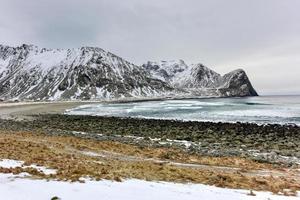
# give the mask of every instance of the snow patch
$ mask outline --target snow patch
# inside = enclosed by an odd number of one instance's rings
[[[75,182],[75,183],[55,181],[37,180],[25,179],[16,177],[12,180],[13,175],[9,174],[0,174],[0,194],[7,199],[12,200],[45,200],[50,199],[56,196],[64,200],[83,200],[81,199],[97,200],[101,197],[102,200],[137,200],[144,199],[142,200],[164,199],[181,200],[185,199],[192,200],[207,199],[212,200],[265,200],[269,199],[276,200],[295,200],[300,198],[298,197],[290,197],[274,195],[268,192],[254,192],[257,196],[249,196],[249,191],[245,190],[241,190],[220,188],[198,184],[182,184],[162,182],[149,182],[141,180],[125,180],[124,182],[102,181],[98,181],[88,180],[84,183]]]
[[[13,168],[20,167],[25,169],[28,168],[33,168],[45,174],[46,175],[55,174],[56,172],[56,170],[54,169],[50,169],[43,166],[39,166],[35,164],[30,165],[28,166],[24,166],[24,161],[15,160],[7,159],[3,159],[1,160],[0,161],[0,167],[5,168]]]

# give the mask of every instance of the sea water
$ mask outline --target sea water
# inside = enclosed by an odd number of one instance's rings
[[[188,121],[202,121],[225,122],[248,122],[262,124],[270,123],[275,124],[295,124],[300,125],[300,96],[262,96],[258,97],[236,98],[218,98],[196,99],[174,100],[151,101],[120,103],[108,103],[89,105],[85,105],[66,111],[66,114],[75,115],[111,116],[124,117],[152,118],[159,119],[172,119]]]

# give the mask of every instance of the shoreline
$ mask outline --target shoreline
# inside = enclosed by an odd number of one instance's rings
[[[134,102],[162,101],[173,100],[182,100],[187,99],[191,100],[193,99],[197,100],[202,99],[213,99],[219,97],[210,97],[208,98],[192,98],[160,99],[138,99],[119,101],[121,100],[95,101],[55,101],[33,102],[29,101],[19,102],[0,102],[0,119],[10,119],[17,120],[32,119],[32,115],[56,114],[75,115],[77,114],[69,114],[65,112],[80,106],[87,105],[102,104],[125,103],[123,104]],[[153,120],[164,120],[168,121],[189,122],[197,122],[217,124],[249,124],[261,126],[271,126],[296,127],[300,127],[298,124],[290,123],[281,124],[277,123],[262,123],[248,122],[238,121],[234,122],[228,121],[210,121],[186,120],[161,118],[133,117],[125,117],[111,116],[98,116],[101,117],[109,117],[124,118],[133,119],[140,120],[138,119]],[[89,116],[98,117],[97,115],[77,115],[78,116]],[[250,98],[248,97],[236,97],[239,98]]]
[[[145,98],[137,97],[120,98],[110,99],[101,99],[81,100],[64,100],[44,101],[32,101],[28,100],[22,101],[0,101],[0,108],[5,106],[22,105],[46,104],[51,104],[72,103],[121,103],[142,102],[157,101],[178,100],[186,100],[213,99],[217,99],[238,98],[247,98],[260,97],[258,96],[248,96],[232,97],[212,96],[187,96],[189,97],[183,96],[178,96],[174,97],[170,96],[171,97],[165,96],[167,97],[143,97]]]

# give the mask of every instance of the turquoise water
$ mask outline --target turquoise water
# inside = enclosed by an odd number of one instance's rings
[[[285,124],[290,123],[300,125],[300,96],[263,96],[261,97],[235,98],[194,99],[184,100],[175,100],[153,101],[142,102],[122,103],[101,104],[93,105],[84,105],[71,110],[66,111],[66,114],[77,115],[115,116],[122,117],[139,117],[146,118],[169,119],[201,121],[228,122],[252,122],[262,124],[268,123]]]

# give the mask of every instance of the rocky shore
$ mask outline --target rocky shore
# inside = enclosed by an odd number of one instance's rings
[[[220,157],[225,156],[235,156],[249,158],[261,162],[275,163],[287,166],[292,166],[300,164],[300,127],[293,125],[261,125],[245,123],[222,123],[200,122],[186,122],[170,120],[139,119],[127,118],[105,117],[81,116],[71,116],[59,114],[45,114],[41,115],[32,115],[33,120],[24,120],[0,119],[0,130],[16,130],[41,132],[53,135],[71,135],[82,138],[87,138],[104,141],[108,140],[137,145],[143,147],[173,147],[181,149],[192,154]]]

